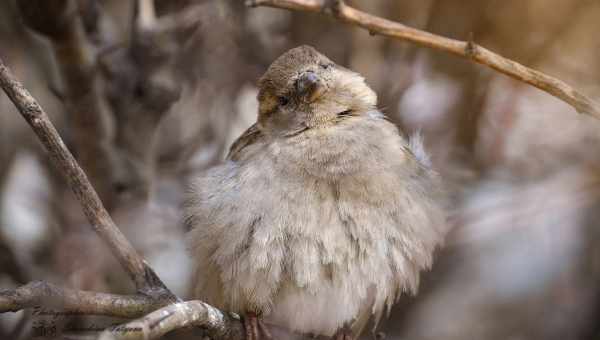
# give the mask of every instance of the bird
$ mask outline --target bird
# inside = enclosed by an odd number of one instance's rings
[[[286,51],[272,63],[258,82],[258,120],[233,143],[225,160],[194,178],[185,203],[186,220],[188,225],[187,244],[194,263],[193,296],[213,305],[242,316],[248,340],[272,337],[266,325],[275,325],[295,333],[343,340],[356,339],[370,321],[376,325],[403,293],[416,293],[421,271],[431,267],[435,250],[441,246],[448,229],[446,221],[446,194],[441,176],[433,169],[419,133],[408,138],[377,108],[377,96],[361,75],[335,63],[311,46],[303,45]]]

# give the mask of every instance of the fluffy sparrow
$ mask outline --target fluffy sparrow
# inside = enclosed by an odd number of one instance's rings
[[[196,268],[194,296],[223,309],[243,314],[249,339],[258,337],[260,331],[268,335],[261,320],[300,333],[336,337],[346,339],[357,336],[371,318],[376,324],[383,312],[389,309],[402,292],[417,292],[420,270],[430,267],[434,250],[442,241],[446,228],[441,200],[443,191],[437,174],[431,169],[419,139],[406,140],[376,107],[376,95],[360,75],[336,64],[310,46],[301,46],[286,52],[271,65],[259,82],[259,109],[257,122],[244,132],[232,146],[225,162],[207,171],[195,181],[187,205],[188,220],[191,227],[188,238]]]

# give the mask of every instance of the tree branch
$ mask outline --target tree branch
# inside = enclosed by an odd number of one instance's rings
[[[67,148],[44,111],[30,94],[15,78],[0,59],[0,85],[32,128],[49,153],[52,161],[74,192],[94,230],[105,242],[134,282],[138,295],[119,295],[62,288],[46,282],[33,282],[13,290],[0,290],[0,313],[34,307],[54,308],[58,311],[67,313],[131,318],[141,316],[161,307],[165,307],[129,324],[106,331],[103,336],[113,338],[155,338],[180,327],[193,326],[203,326],[212,338],[221,340],[245,338],[243,328],[238,319],[200,301],[170,304],[177,300],[135,250],[113,222],[87,177]],[[152,1],[139,0],[135,39],[119,59],[127,63],[117,63],[133,69],[136,77],[125,93],[129,99],[111,103],[121,130],[136,129],[136,133],[130,137],[117,134],[116,145],[126,146],[126,154],[137,156],[152,167],[152,149],[148,144],[160,118],[179,96],[179,88],[169,82],[169,70],[176,48],[170,45],[157,53],[157,40],[163,33],[179,27],[174,19],[168,17],[167,25],[152,20],[153,14]],[[61,0],[54,6],[50,6],[52,13],[51,18],[45,18],[45,3],[37,1],[29,2],[19,1],[28,25],[51,39],[59,59],[63,58],[64,74],[68,85],[76,86],[78,77],[86,78],[86,87],[93,81],[86,76],[97,76],[86,72],[96,67],[81,43],[87,43],[81,24],[72,9],[74,1],[70,0]],[[105,94],[92,91],[92,96],[100,102]],[[184,22],[185,27],[197,24],[197,17]],[[71,51],[77,57],[72,65],[68,62]],[[122,331],[139,327],[143,332]],[[95,143],[99,142],[93,133],[89,138]],[[83,130],[100,128],[96,126],[85,126]],[[114,82],[116,89],[123,82]],[[86,89],[83,99],[90,95]],[[104,135],[100,130],[100,134],[97,138],[102,139]],[[127,77],[129,73],[121,76],[118,80]]]
[[[178,329],[192,326],[205,328],[208,336],[212,339],[229,340],[235,340],[244,339],[245,335],[243,326],[239,320],[201,301],[194,300],[172,304],[148,314],[144,317],[105,331],[100,335],[99,340],[152,339],[156,339],[169,332]]]
[[[0,290],[0,313],[9,312],[15,312],[26,308],[43,307],[34,311],[33,315],[53,315],[57,313],[68,315],[96,315],[123,318],[140,318],[119,326],[111,328],[100,334],[99,339],[154,339],[174,330],[191,326],[203,328],[212,339],[225,340],[237,340],[244,339],[244,329],[239,319],[201,301],[191,301],[174,303],[169,299],[164,298],[160,299],[141,294],[131,295],[122,295],[85,291],[63,288],[44,281],[35,281],[14,290]]]
[[[364,28],[374,35],[378,34],[396,39],[412,42],[422,46],[451,53],[489,67],[508,76],[531,85],[569,104],[579,112],[600,118],[600,105],[562,81],[503,57],[470,41],[462,41],[447,38],[409,27],[402,24],[363,12],[345,4],[343,0],[247,0],[246,5],[252,7],[264,6],[299,11],[322,13],[326,14],[346,23]]]
[[[64,312],[129,318],[138,317],[164,306],[166,307],[151,313],[143,318],[113,329],[102,334],[102,339],[146,339],[158,337],[176,329],[188,326],[198,326],[206,328],[207,332],[213,339],[226,340],[238,340],[244,338],[243,327],[239,320],[201,301],[191,301],[172,304],[177,299],[164,285],[153,271],[137,253],[115,225],[82,170],[66,147],[44,111],[30,94],[16,79],[0,58],[0,85],[22,115],[30,125],[48,151],[54,164],[64,176],[81,204],[87,217],[94,229],[109,247],[122,266],[126,269],[140,294],[126,296],[61,288],[46,282],[33,282],[13,290],[0,290],[0,313],[38,306],[50,307],[55,306]]]
[[[171,302],[167,299],[155,299],[146,295],[119,295],[62,288],[53,284],[41,281],[35,281],[14,290],[0,290],[0,313],[7,312],[15,312],[22,309],[43,306],[42,314],[48,308],[54,308],[58,311],[76,315],[98,315],[127,318],[133,318],[138,317],[164,306]]]
[[[95,231],[106,244],[133,281],[138,292],[152,296],[167,295],[173,299],[176,299],[153,271],[140,256],[121,232],[115,225],[86,176],[58,134],[47,115],[33,97],[16,79],[0,58],[0,86],[35,132],[42,143],[47,150],[54,165],[64,177],[82,206],[85,214]]]

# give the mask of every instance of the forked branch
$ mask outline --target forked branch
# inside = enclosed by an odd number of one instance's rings
[[[94,230],[106,244],[133,281],[138,292],[151,296],[169,295],[174,301],[175,298],[158,277],[137,252],[114,223],[88,179],[50,121],[47,115],[38,103],[14,76],[0,59],[0,86],[32,128],[48,152],[54,165],[64,177],[80,203],[87,218]]]
[[[62,312],[80,314],[101,315],[130,318],[150,313],[141,319],[109,330],[100,336],[104,339],[154,339],[172,330],[188,326],[202,326],[213,339],[224,340],[238,340],[244,337],[243,328],[239,320],[201,301],[180,302],[166,287],[159,278],[134,249],[129,242],[115,225],[83,171],[67,148],[46,114],[37,102],[15,77],[0,59],[0,86],[33,129],[48,152],[54,164],[64,176],[82,206],[86,216],[96,232],[108,246],[135,283],[138,293],[134,295],[119,295],[62,288],[49,283],[39,281],[30,283],[14,290],[0,290],[0,313],[14,311],[33,307],[56,308]]]

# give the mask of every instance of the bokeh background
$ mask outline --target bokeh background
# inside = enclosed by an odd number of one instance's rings
[[[189,180],[224,157],[231,142],[256,119],[256,81],[272,60],[286,50],[301,44],[312,45],[335,61],[364,75],[379,96],[379,106],[407,135],[421,130],[436,169],[443,175],[452,197],[449,220],[453,228],[431,271],[423,275],[419,295],[403,297],[383,325],[379,338],[420,340],[485,339],[600,339],[600,122],[596,119],[577,114],[571,107],[545,93],[457,57],[367,33],[322,15],[263,8],[248,9],[238,0],[155,0],[155,19],[140,0],[137,13],[133,0],[59,0],[47,8],[32,1],[0,1],[0,56],[40,102],[93,181],[119,227],[173,291],[183,297],[189,296],[190,262],[185,250],[182,204]],[[79,206],[32,133],[5,95],[0,93],[0,288],[13,288],[32,280],[45,280],[80,289],[120,293],[133,291],[124,272],[89,228]],[[347,2],[363,10],[450,38],[470,39],[502,55],[566,81],[593,98],[600,98],[600,2],[593,0],[356,0]],[[35,336],[32,312],[0,314],[0,339],[27,339]],[[83,317],[56,318],[60,325],[91,322]]]

